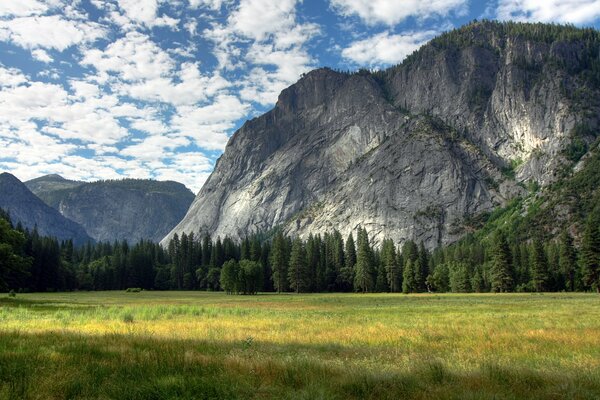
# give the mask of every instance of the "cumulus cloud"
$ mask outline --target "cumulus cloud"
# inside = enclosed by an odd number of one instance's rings
[[[53,59],[45,50],[41,49],[36,49],[31,52],[31,53],[34,59],[35,59],[44,63],[50,63],[54,60]]]
[[[600,0],[547,0],[543,1],[529,0],[500,0],[497,9],[497,17],[502,20],[532,21],[545,22],[555,22],[581,24],[591,22],[600,17]]]
[[[467,11],[468,0],[435,0],[431,1],[413,0],[330,0],[330,4],[335,11],[344,16],[357,16],[367,24],[372,25],[378,24],[393,25],[397,24],[410,17],[414,17],[420,19],[425,19],[438,16],[444,17],[448,15],[452,12],[463,15]]]
[[[37,0],[21,0],[17,1],[4,1],[0,2],[0,17],[22,17],[40,14],[48,10],[48,5],[44,3]]]
[[[244,68],[247,71],[240,92],[244,100],[264,105],[273,104],[281,90],[298,80],[301,74],[313,68],[313,59],[306,50],[306,44],[320,33],[320,27],[314,23],[298,21],[297,10],[298,0],[280,0],[275,8],[270,0],[241,0],[238,7],[231,12],[225,24],[213,24],[211,28],[204,31],[204,35],[215,44],[214,53],[219,63],[219,68],[226,71]]]
[[[99,73],[115,73],[120,78],[127,81],[138,81],[146,79],[153,79],[167,76],[176,64],[169,54],[153,42],[147,35],[135,31],[128,33],[123,37],[110,44],[103,50],[96,48],[86,50],[81,61],[81,65],[94,67]]]
[[[0,41],[9,41],[21,47],[28,49],[32,49],[40,47],[62,51],[74,45],[88,42],[92,42],[106,35],[108,31],[103,27],[95,22],[69,20],[59,15],[52,15],[48,16],[32,16],[15,18],[8,20],[0,20]]]
[[[373,66],[397,64],[432,38],[439,32],[430,30],[429,31],[413,32],[398,34],[392,34],[386,31],[363,40],[356,41],[350,44],[350,46],[342,50],[342,56],[346,59],[360,65],[366,65]]]

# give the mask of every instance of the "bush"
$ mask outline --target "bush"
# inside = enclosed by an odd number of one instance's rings
[[[17,297],[16,296],[16,294],[14,290],[10,290],[8,294],[8,297],[13,298]]]
[[[128,288],[127,287],[126,292],[131,293],[138,293],[142,291],[142,289],[140,288]]]

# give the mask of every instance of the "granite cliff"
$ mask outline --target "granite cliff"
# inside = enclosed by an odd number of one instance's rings
[[[307,73],[297,83],[282,92],[273,110],[247,122],[230,138],[225,151],[184,218],[163,241],[164,245],[175,233],[192,232],[239,238],[254,232],[281,228],[288,233],[303,236],[337,229],[346,235],[362,225],[376,242],[388,236],[399,243],[407,239],[424,242],[428,248],[451,243],[463,235],[468,221],[527,192],[531,186],[544,187],[555,181],[560,171],[571,168],[576,161],[569,155],[574,145],[587,146],[593,142],[600,112],[600,36],[596,30],[551,25],[486,22],[476,22],[432,40],[399,65],[384,71],[344,73],[324,68]]]
[[[143,239],[159,242],[183,217],[194,199],[194,194],[182,184],[171,181],[161,181],[130,179],[101,181],[88,183],[68,180],[56,175],[48,175],[26,182],[27,186],[46,203],[56,209],[65,217],[82,225],[91,237],[98,241],[128,240],[131,244]]]

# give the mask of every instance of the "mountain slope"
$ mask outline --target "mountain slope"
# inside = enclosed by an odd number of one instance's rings
[[[84,182],[68,180],[57,174],[52,174],[50,175],[46,175],[23,183],[35,194],[47,204],[54,208],[58,209],[59,202],[65,193],[85,183]]]
[[[142,239],[159,241],[182,219],[194,198],[193,193],[182,184],[170,181],[161,182],[157,181],[131,179],[102,181],[89,183],[70,181],[53,175],[49,175],[27,182],[34,192],[66,217],[81,224],[96,241],[127,240],[134,243]]]
[[[46,204],[32,193],[24,184],[11,174],[3,172],[0,176],[0,208],[9,212],[11,219],[15,225],[18,221],[25,227],[31,230],[36,227],[41,236],[52,236],[62,240],[73,239],[75,244],[83,244],[91,240],[82,226],[66,218],[56,210]]]
[[[348,74],[322,69],[311,72],[281,94],[273,110],[248,122],[232,136],[222,156],[182,222],[162,241],[165,245],[174,233],[195,231],[238,238],[254,231],[266,231],[278,227],[301,236],[338,229],[345,235],[363,225],[377,242],[387,235],[399,243],[406,239],[422,241],[430,248],[453,242],[464,233],[464,221],[491,210],[526,192],[526,184],[548,185],[557,179],[557,172],[573,163],[565,154],[574,141],[591,144],[598,123],[600,91],[598,52],[600,45],[599,32],[551,25],[483,22],[474,23],[433,40],[400,65],[381,72]]]

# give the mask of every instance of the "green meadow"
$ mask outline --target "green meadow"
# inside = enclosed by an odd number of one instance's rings
[[[14,299],[0,294],[0,399],[434,399],[600,399],[600,297],[596,294],[432,294],[412,295],[390,294],[262,294],[254,296],[233,296],[209,292],[77,292],[67,293],[19,294]]]

